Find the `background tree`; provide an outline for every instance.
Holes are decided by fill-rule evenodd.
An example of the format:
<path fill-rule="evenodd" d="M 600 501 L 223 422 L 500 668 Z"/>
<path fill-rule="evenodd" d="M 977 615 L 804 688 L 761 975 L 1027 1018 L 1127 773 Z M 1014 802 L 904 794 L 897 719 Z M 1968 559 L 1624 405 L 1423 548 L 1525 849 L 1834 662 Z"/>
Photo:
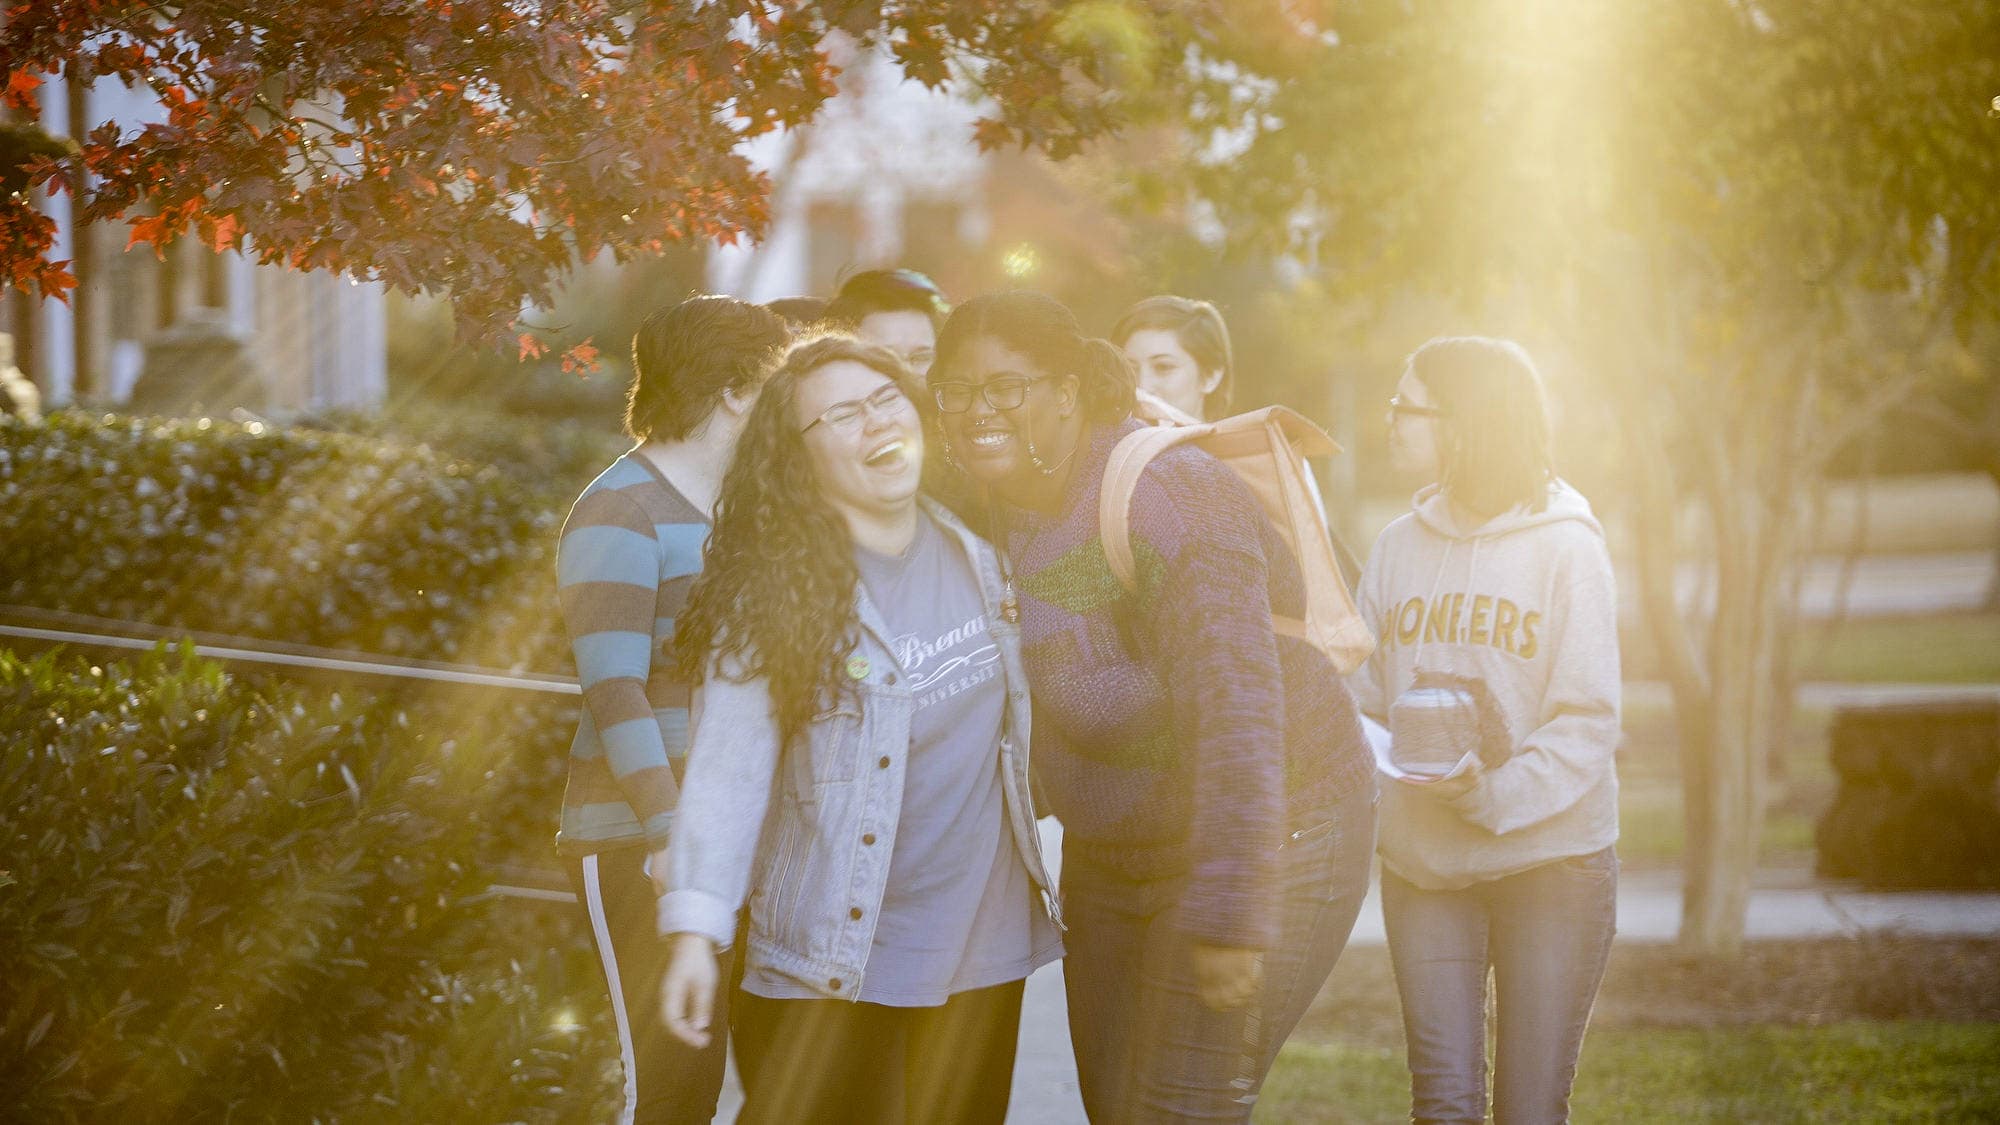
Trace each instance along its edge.
<path fill-rule="evenodd" d="M 1937 376 L 1941 356 L 1996 315 L 1999 183 L 2000 8 L 1970 0 L 1887 6 L 1860 0 L 1628 0 L 1591 4 L 1361 0 L 1336 4 L 1272 3 L 1201 45 L 1184 163 L 1136 180 L 1131 199 L 1218 223 L 1238 253 L 1249 245 L 1314 277 L 1330 310 L 1448 299 L 1460 324 L 1544 341 L 1590 379 L 1568 425 L 1615 427 L 1624 487 L 1604 497 L 1635 529 L 1643 612 L 1675 700 L 1686 800 L 1685 942 L 1721 952 L 1739 945 L 1763 813 L 1767 747 L 1792 710 L 1789 634 L 1806 499 L 1840 447 Z M 1706 596 L 1686 605 L 1675 597 L 1675 563 L 1693 551 L 1706 564 Z"/>
<path fill-rule="evenodd" d="M 91 123 L 74 160 L 26 153 L 29 180 L 75 197 L 82 221 L 127 220 L 133 241 L 161 245 L 190 231 L 219 250 L 236 246 L 265 262 L 373 277 L 404 293 L 449 293 L 462 336 L 499 341 L 525 302 L 542 305 L 574 261 L 608 253 L 620 263 L 686 239 L 730 239 L 764 229 L 770 186 L 738 150 L 741 139 L 808 121 L 836 88 L 824 43 L 836 31 L 887 46 L 910 77 L 932 87 L 956 80 L 988 99 L 977 137 L 983 145 L 1024 144 L 1061 156 L 1114 123 L 1119 104 L 1110 91 L 1126 42 L 1102 31 L 1093 6 L 1021 2 L 725 0 L 703 4 L 577 0 L 525 5 L 499 0 L 240 3 L 226 0 L 111 5 L 88 0 L 12 0 L 0 29 L 0 93 L 15 112 L 32 112 L 42 74 L 153 90 L 167 111 L 163 124 Z M 54 227 L 23 192 L 0 197 L 0 281 L 60 297 L 75 282 L 65 262 L 50 260 Z M 1164 30 L 1200 4 L 1151 4 L 1149 22 Z"/>

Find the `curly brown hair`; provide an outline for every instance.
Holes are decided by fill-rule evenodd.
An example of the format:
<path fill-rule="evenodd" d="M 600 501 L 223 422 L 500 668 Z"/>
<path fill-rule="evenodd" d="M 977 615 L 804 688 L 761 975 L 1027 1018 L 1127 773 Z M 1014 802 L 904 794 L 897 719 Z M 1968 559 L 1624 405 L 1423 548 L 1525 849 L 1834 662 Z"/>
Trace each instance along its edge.
<path fill-rule="evenodd" d="M 680 672 L 694 684 L 716 669 L 736 681 L 767 677 L 782 745 L 789 746 L 816 714 L 853 692 L 844 666 L 860 635 L 854 600 L 858 578 L 851 532 L 823 494 L 795 415 L 799 382 L 820 368 L 838 361 L 858 362 L 898 382 L 914 402 L 922 402 L 915 377 L 893 352 L 842 333 L 825 333 L 793 344 L 750 413 L 722 487 L 700 574 L 676 623 L 674 655 Z"/>

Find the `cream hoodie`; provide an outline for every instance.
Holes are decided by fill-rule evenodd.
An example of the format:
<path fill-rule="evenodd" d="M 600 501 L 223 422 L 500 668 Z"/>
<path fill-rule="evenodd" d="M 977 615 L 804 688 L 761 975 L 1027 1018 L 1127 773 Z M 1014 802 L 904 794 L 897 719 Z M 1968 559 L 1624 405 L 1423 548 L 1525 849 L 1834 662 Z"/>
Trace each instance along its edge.
<path fill-rule="evenodd" d="M 1480 678 L 1499 709 L 1516 751 L 1504 764 L 1425 784 L 1385 779 L 1378 847 L 1386 867 L 1419 887 L 1443 891 L 1506 876 L 1553 860 L 1599 852 L 1617 839 L 1617 783 L 1613 756 L 1620 739 L 1620 677 L 1614 580 L 1601 528 L 1582 494 L 1558 480 L 1543 511 L 1516 508 L 1475 527 L 1460 527 L 1435 484 L 1417 493 L 1413 511 L 1392 523 L 1375 542 L 1359 585 L 1359 609 L 1379 637 L 1378 649 L 1348 680 L 1365 715 L 1386 727 L 1390 702 L 1415 682 L 1417 669 Z"/>

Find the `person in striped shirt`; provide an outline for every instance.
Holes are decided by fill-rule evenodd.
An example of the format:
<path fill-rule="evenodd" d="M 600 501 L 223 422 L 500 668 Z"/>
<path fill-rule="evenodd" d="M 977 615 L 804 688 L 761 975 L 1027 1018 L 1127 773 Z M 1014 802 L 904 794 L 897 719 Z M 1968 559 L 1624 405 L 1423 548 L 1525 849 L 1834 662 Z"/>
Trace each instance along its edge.
<path fill-rule="evenodd" d="M 655 900 L 664 890 L 665 862 L 688 737 L 689 688 L 663 653 L 701 561 L 716 496 L 748 413 L 790 336 L 784 320 L 771 310 L 725 296 L 696 296 L 650 315 L 635 336 L 626 429 L 638 443 L 595 478 L 577 499 L 562 530 L 557 562 L 560 605 L 585 699 L 573 745 L 557 844 L 589 921 L 612 1001 L 624 1072 L 622 1122 L 708 1122 L 713 1117 L 725 1069 L 723 1037 L 696 1051 L 668 1034 L 654 1014 L 667 949 L 655 930 Z M 731 974 L 724 965 L 715 1004 L 724 1013 Z"/>

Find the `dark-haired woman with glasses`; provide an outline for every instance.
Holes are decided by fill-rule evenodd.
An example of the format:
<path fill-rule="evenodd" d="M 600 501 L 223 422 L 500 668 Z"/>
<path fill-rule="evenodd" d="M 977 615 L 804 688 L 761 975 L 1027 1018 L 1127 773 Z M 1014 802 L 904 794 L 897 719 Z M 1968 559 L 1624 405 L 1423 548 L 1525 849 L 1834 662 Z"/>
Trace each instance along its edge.
<path fill-rule="evenodd" d="M 843 335 L 795 344 L 753 409 L 723 489 L 701 576 L 678 623 L 674 649 L 681 669 L 701 685 L 658 928 L 672 940 L 662 1000 L 669 1030 L 693 1046 L 708 1042 L 717 948 L 729 944 L 747 897 L 750 933 L 732 1027 L 747 1096 L 740 1122 L 993 1122 L 1005 1119 L 1025 977 L 1063 952 L 1028 791 L 1030 712 L 1016 626 L 993 549 L 921 492 L 926 443 L 907 368 L 890 352 Z"/>
<path fill-rule="evenodd" d="M 1304 641 L 1275 634 L 1272 613 L 1301 614 L 1305 591 L 1298 564 L 1240 478 L 1205 452 L 1183 445 L 1150 462 L 1133 497 L 1131 528 L 1140 588 L 1128 593 L 1107 565 L 1097 512 L 1108 456 L 1119 438 L 1138 430 L 1132 371 L 1110 342 L 1083 337 L 1068 309 L 1039 293 L 1003 293 L 968 300 L 946 321 L 931 381 L 948 455 L 987 495 L 992 530 L 1010 562 L 1034 704 L 1036 780 L 1062 823 L 1067 1005 L 1083 1100 L 1093 1123 L 1174 1120 L 1247 1121 L 1271 1062 L 1343 949 L 1366 889 L 1373 846 L 1373 769 L 1353 703 L 1328 657 Z"/>
<path fill-rule="evenodd" d="M 1468 337 L 1431 340 L 1411 355 L 1388 409 L 1391 468 L 1420 485 L 1411 511 L 1387 527 L 1373 547 L 1358 592 L 1359 608 L 1378 631 L 1378 648 L 1351 678 L 1362 709 L 1389 730 L 1390 756 L 1381 817 L 1382 898 L 1389 945 L 1407 1032 L 1414 1122 L 1484 1122 L 1487 1112 L 1488 978 L 1492 980 L 1496 1018 L 1492 1111 L 1499 1122 L 1565 1122 L 1572 1078 L 1615 928 L 1618 746 L 1621 684 L 1614 582 L 1602 531 L 1585 498 L 1554 474 L 1542 385 L 1529 355 L 1511 341 Z"/>

